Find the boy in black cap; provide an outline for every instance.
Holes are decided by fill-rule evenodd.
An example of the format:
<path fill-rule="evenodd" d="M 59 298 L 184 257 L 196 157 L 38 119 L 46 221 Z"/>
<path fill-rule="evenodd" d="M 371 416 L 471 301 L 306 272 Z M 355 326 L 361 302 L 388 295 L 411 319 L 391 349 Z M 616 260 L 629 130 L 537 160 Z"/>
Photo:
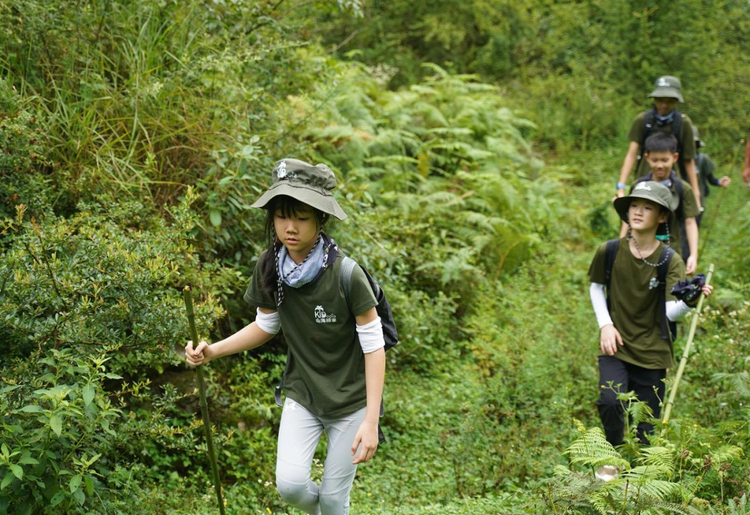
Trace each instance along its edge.
<path fill-rule="evenodd" d="M 646 175 L 649 169 L 643 158 L 643 146 L 648 136 L 655 132 L 665 132 L 674 134 L 677 139 L 680 158 L 678 166 L 681 177 L 690 183 L 694 193 L 697 205 L 701 209 L 699 194 L 699 189 L 695 167 L 695 148 L 692 131 L 692 123 L 689 117 L 675 109 L 676 104 L 684 102 L 681 92 L 681 82 L 674 76 L 661 76 L 655 83 L 655 89 L 648 95 L 654 99 L 654 105 L 652 109 L 642 113 L 634 120 L 629 133 L 630 144 L 621 168 L 619 179 L 616 185 L 617 197 L 622 197 L 625 193 L 627 181 L 632 168 L 636 166 L 636 178 Z"/>
<path fill-rule="evenodd" d="M 660 399 L 664 398 L 666 370 L 673 365 L 673 351 L 671 337 L 666 321 L 676 321 L 687 313 L 691 307 L 669 294 L 678 281 L 685 278 L 684 263 L 679 259 L 672 259 L 672 250 L 656 238 L 658 232 L 666 231 L 673 210 L 676 206 L 672 193 L 666 186 L 652 181 L 644 181 L 636 184 L 629 196 L 617 198 L 613 204 L 620 217 L 629 226 L 628 237 L 601 244 L 589 268 L 590 296 L 600 329 L 599 392 L 598 408 L 607 439 L 613 445 L 621 445 L 624 434 L 624 409 L 616 397 L 618 392 L 634 391 L 639 400 L 648 403 L 655 419 L 660 416 Z M 646 422 L 638 424 L 638 438 L 648 444 L 647 436 L 654 428 Z M 711 286 L 703 286 L 703 294 L 710 295 Z M 614 257 L 606 248 L 614 244 Z M 660 274 L 659 267 L 666 267 L 666 273 Z"/>

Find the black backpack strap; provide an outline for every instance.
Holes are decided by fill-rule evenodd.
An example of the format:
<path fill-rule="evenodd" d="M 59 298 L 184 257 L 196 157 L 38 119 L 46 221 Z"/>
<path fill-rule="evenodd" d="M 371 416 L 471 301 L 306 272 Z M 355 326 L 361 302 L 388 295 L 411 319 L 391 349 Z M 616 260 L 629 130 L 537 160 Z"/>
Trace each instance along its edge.
<path fill-rule="evenodd" d="M 619 247 L 620 239 L 611 239 L 606 242 L 605 255 L 605 285 L 608 293 L 610 287 L 611 277 L 613 267 L 617 252 Z"/>
<path fill-rule="evenodd" d="M 644 113 L 644 125 L 643 134 L 640 143 L 639 154 L 637 158 L 636 165 L 636 170 L 638 170 L 638 166 L 642 160 L 644 155 L 644 148 L 646 139 L 650 136 L 653 131 L 653 127 L 655 122 L 656 109 L 655 107 Z"/>
<path fill-rule="evenodd" d="M 290 364 L 292 360 L 292 356 L 291 352 L 288 352 L 287 357 L 287 361 L 280 381 L 274 390 L 274 396 L 276 404 L 280 407 L 283 407 L 282 396 L 282 392 L 284 385 L 284 379 Z"/>
<path fill-rule="evenodd" d="M 681 177 L 687 180 L 687 174 L 683 155 L 684 143 L 681 137 L 681 131 L 683 120 L 683 114 L 676 110 L 672 124 L 672 130 L 673 134 L 677 140 L 677 144 L 678 160 L 677 164 Z"/>
<path fill-rule="evenodd" d="M 659 259 L 660 264 L 657 268 L 657 279 L 659 283 L 659 302 L 661 333 L 662 338 L 672 343 L 676 334 L 676 324 L 668 320 L 666 313 L 666 298 L 667 276 L 671 260 L 676 251 L 670 247 L 664 244 Z"/>
<path fill-rule="evenodd" d="M 680 224 L 684 223 L 684 207 L 682 202 L 683 192 L 683 184 L 681 179 L 673 171 L 670 173 L 670 177 L 675 187 L 675 192 L 678 198 L 678 206 L 675 212 L 675 216 L 677 217 Z"/>

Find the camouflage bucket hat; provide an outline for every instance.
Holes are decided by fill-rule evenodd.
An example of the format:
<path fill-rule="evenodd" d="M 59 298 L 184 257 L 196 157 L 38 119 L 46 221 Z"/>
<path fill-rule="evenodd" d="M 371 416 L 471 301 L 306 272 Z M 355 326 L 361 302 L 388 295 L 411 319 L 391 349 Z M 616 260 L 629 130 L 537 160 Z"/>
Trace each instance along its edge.
<path fill-rule="evenodd" d="M 671 213 L 678 207 L 678 200 L 667 186 L 654 181 L 645 181 L 637 183 L 629 195 L 615 199 L 614 206 L 618 214 L 623 222 L 629 223 L 628 216 L 628 212 L 630 204 L 633 199 L 640 198 L 649 200 L 668 209 Z"/>
<path fill-rule="evenodd" d="M 332 191 L 336 186 L 336 179 L 330 168 L 323 164 L 313 165 L 300 160 L 288 158 L 275 163 L 272 175 L 272 185 L 251 207 L 268 209 L 268 205 L 274 198 L 282 195 L 291 197 L 301 202 L 343 221 L 347 216 L 332 195 Z"/>
<path fill-rule="evenodd" d="M 680 80 L 673 76 L 662 76 L 657 79 L 655 83 L 655 88 L 649 96 L 653 98 L 674 98 L 681 102 L 685 102 L 681 93 L 681 84 Z"/>

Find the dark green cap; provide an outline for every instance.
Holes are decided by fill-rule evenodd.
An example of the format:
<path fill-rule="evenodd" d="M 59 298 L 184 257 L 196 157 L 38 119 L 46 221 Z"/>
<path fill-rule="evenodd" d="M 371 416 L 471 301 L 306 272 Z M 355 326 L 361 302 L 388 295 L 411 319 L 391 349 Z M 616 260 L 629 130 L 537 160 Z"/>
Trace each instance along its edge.
<path fill-rule="evenodd" d="M 272 175 L 272 186 L 251 206 L 257 208 L 266 208 L 271 200 L 278 196 L 288 196 L 323 212 L 333 216 L 340 220 L 344 220 L 347 216 L 332 195 L 332 191 L 336 186 L 335 176 L 329 167 L 323 164 L 312 165 L 299 159 L 286 158 L 275 163 Z"/>
<path fill-rule="evenodd" d="M 667 186 L 654 181 L 637 182 L 629 195 L 615 199 L 614 206 L 622 221 L 629 224 L 628 217 L 628 212 L 630 204 L 633 199 L 640 198 L 652 201 L 666 208 L 671 212 L 675 210 L 678 206 L 678 200 Z"/>
<path fill-rule="evenodd" d="M 653 98 L 675 98 L 680 102 L 684 102 L 681 92 L 681 84 L 680 80 L 673 76 L 662 76 L 657 79 L 655 83 L 655 88 L 649 96 Z"/>

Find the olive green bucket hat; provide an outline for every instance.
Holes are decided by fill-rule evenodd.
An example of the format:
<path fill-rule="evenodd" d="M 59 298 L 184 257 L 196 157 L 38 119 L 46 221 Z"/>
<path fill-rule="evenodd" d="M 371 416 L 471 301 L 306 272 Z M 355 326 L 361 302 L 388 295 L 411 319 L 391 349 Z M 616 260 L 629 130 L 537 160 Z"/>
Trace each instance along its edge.
<path fill-rule="evenodd" d="M 329 167 L 323 164 L 312 165 L 299 159 L 286 158 L 275 163 L 272 175 L 272 186 L 250 207 L 267 209 L 269 204 L 274 198 L 282 195 L 291 197 L 301 202 L 343 221 L 347 216 L 332 195 L 332 191 L 336 186 L 335 176 Z"/>
<path fill-rule="evenodd" d="M 633 199 L 640 198 L 649 200 L 668 209 L 672 213 L 678 206 L 678 200 L 667 186 L 654 181 L 643 181 L 635 184 L 634 188 L 629 195 L 615 199 L 614 206 L 618 214 L 623 222 L 629 223 L 628 216 L 628 212 L 630 204 Z"/>
<path fill-rule="evenodd" d="M 655 88 L 649 96 L 653 98 L 672 98 L 676 99 L 680 102 L 685 102 L 681 93 L 681 83 L 679 79 L 673 76 L 662 76 L 657 79 L 655 83 Z"/>

